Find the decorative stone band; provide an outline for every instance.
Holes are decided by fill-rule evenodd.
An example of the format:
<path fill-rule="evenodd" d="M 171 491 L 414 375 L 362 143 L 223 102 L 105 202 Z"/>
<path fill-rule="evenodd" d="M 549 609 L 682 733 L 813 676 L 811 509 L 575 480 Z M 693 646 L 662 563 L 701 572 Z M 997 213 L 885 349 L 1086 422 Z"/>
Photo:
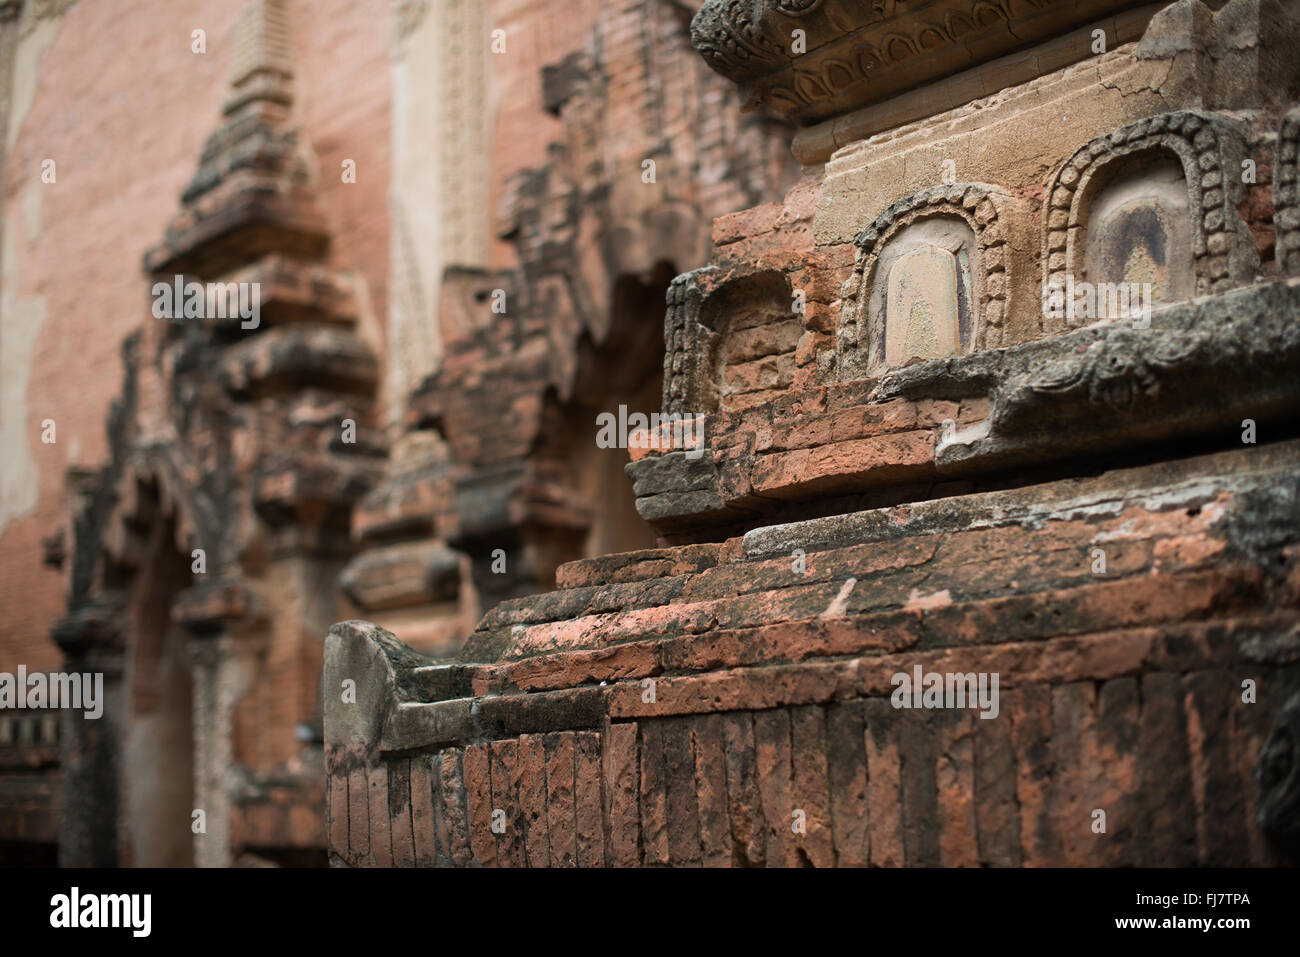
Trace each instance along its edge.
<path fill-rule="evenodd" d="M 1283 274 L 1300 274 L 1300 105 L 1284 115 L 1279 133 L 1274 175 L 1274 221 L 1276 233 L 1276 260 Z"/>
<path fill-rule="evenodd" d="M 999 215 L 1001 205 L 1010 199 L 996 187 L 980 183 L 962 183 L 926 189 L 895 202 L 855 238 L 858 249 L 853 275 L 843 284 L 841 316 L 836 344 L 836 378 L 841 382 L 868 376 L 883 354 L 884 323 L 869 321 L 868 304 L 880 256 L 896 233 L 920 221 L 942 217 L 956 218 L 967 224 L 976 236 L 980 276 L 973 277 L 979 294 L 972 351 L 1002 345 L 1007 289 L 1006 237 Z"/>
<path fill-rule="evenodd" d="M 1221 448 L 1239 443 L 1243 418 L 1291 430 L 1300 404 L 1300 321 L 1299 278 L 1255 285 L 1158 309 L 1145 330 L 1116 321 L 1012 346 L 927 361 L 893 371 L 882 379 L 837 383 L 793 392 L 765 406 L 711 415 L 704 431 L 712 454 L 690 463 L 679 453 L 629 463 L 641 514 L 669 534 L 696 522 L 743 524 L 781 512 L 785 502 L 823 499 L 829 494 L 878 494 L 889 488 L 1008 473 L 1100 451 L 1117 452 L 1154 442 L 1209 438 Z"/>
<path fill-rule="evenodd" d="M 714 70 L 740 85 L 746 107 L 767 106 L 803 124 L 820 121 L 944 77 L 1131 6 L 1121 0 L 937 0 L 923 4 L 907 0 L 867 3 L 851 0 L 706 0 L 691 23 L 692 44 Z"/>
<path fill-rule="evenodd" d="M 1258 266 L 1258 256 L 1248 228 L 1236 210 L 1241 190 L 1239 171 L 1244 151 L 1242 131 L 1226 116 L 1198 111 L 1178 111 L 1143 119 L 1096 138 L 1076 151 L 1057 171 L 1050 182 L 1043 231 L 1043 261 L 1045 288 L 1065 288 L 1067 275 L 1082 276 L 1082 241 L 1086 234 L 1088 205 L 1109 163 L 1143 154 L 1172 153 L 1181 165 L 1189 196 L 1197 295 L 1220 292 L 1251 280 Z"/>

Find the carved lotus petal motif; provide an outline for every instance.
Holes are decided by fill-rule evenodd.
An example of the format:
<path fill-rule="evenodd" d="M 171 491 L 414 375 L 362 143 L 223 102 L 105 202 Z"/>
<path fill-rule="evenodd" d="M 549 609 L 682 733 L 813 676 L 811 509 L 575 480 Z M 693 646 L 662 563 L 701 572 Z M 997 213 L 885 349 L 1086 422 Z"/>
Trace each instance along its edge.
<path fill-rule="evenodd" d="M 1158 338 L 1154 345 L 1148 344 L 1147 347 L 1150 353 L 1150 361 L 1159 368 L 1167 369 L 1191 360 L 1201 349 L 1207 340 L 1205 334 L 1200 334 L 1165 337 Z"/>
<path fill-rule="evenodd" d="M 1111 332 L 1091 344 L 1082 354 L 1052 363 L 1029 387 L 1033 392 L 1066 395 L 1086 391 L 1090 404 L 1103 405 L 1117 411 L 1128 411 L 1143 396 L 1153 397 L 1159 393 L 1160 372 L 1187 361 L 1199 351 L 1203 341 L 1197 336 L 1144 337 L 1124 327 Z"/>
<path fill-rule="evenodd" d="M 1087 391 L 1088 401 L 1097 406 L 1107 406 L 1118 412 L 1133 407 L 1140 394 L 1154 395 L 1160 387 L 1151 368 L 1131 352 L 1118 348 L 1108 339 L 1100 339 L 1089 346 L 1084 354 L 1050 364 L 1046 371 L 1029 388 L 1039 393 L 1066 395 Z"/>
<path fill-rule="evenodd" d="M 769 26 L 763 18 L 765 12 L 764 3 L 753 0 L 713 0 L 704 4 L 693 19 L 691 29 L 692 42 L 696 49 L 714 69 L 737 81 L 761 75 L 788 60 L 783 50 L 765 32 Z"/>
<path fill-rule="evenodd" d="M 822 0 L 777 0 L 776 10 L 783 15 L 799 17 L 806 15 L 814 10 L 821 4 Z"/>

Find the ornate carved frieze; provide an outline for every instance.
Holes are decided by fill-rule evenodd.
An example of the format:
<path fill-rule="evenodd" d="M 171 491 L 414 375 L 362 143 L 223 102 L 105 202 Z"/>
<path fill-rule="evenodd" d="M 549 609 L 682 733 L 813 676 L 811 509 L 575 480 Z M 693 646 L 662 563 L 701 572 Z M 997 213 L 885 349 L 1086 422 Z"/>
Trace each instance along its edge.
<path fill-rule="evenodd" d="M 1204 343 L 1204 336 L 1162 339 L 1151 345 L 1126 326 L 1118 326 L 1087 347 L 1082 354 L 1052 363 L 1027 385 L 1031 393 L 1083 399 L 1095 406 L 1103 405 L 1114 411 L 1127 411 L 1135 407 L 1142 397 L 1154 397 L 1159 390 L 1161 376 L 1194 356 Z"/>
<path fill-rule="evenodd" d="M 1057 454 L 1099 446 L 1116 447 L 1156 436 L 1173 437 L 1213 428 L 1235 432 L 1243 415 L 1259 420 L 1294 414 L 1293 367 L 1300 355 L 1300 329 L 1294 321 L 1300 287 L 1292 283 L 1274 283 L 1231 291 L 1227 300 L 1198 300 L 1166 309 L 1144 329 L 1123 321 L 1099 325 L 988 355 L 991 365 L 974 356 L 967 377 L 992 384 L 993 404 L 987 433 L 971 441 L 938 448 L 935 461 L 942 467 L 982 457 L 992 460 L 1012 449 L 1057 447 Z M 939 388 L 940 375 L 950 388 L 953 378 L 927 362 L 929 389 Z M 1217 386 L 1232 377 L 1240 382 L 1231 396 L 1222 395 Z M 900 378 L 916 377 L 921 367 L 902 371 Z M 913 379 L 909 393 L 926 388 Z M 1213 321 L 1231 315 L 1232 322 Z"/>
<path fill-rule="evenodd" d="M 713 69 L 740 85 L 747 107 L 767 106 L 805 125 L 879 101 L 1093 21 L 1130 5 L 1118 0 L 943 0 L 927 3 L 910 0 L 876 0 L 866 3 L 849 0 L 707 0 L 692 21 L 692 43 Z"/>

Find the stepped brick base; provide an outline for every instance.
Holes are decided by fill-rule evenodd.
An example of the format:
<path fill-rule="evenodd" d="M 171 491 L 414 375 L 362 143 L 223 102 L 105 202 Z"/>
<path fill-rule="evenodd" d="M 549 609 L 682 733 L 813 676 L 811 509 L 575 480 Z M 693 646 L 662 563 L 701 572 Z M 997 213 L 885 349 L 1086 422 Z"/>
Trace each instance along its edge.
<path fill-rule="evenodd" d="M 327 636 L 324 678 L 329 843 L 332 863 L 351 866 L 1230 865 L 1294 861 L 1294 769 L 1285 736 L 1296 732 L 1300 682 L 1300 442 L 1291 441 L 1001 491 L 985 492 L 753 530 L 740 539 L 583 560 L 560 569 L 561 591 L 502 603 L 485 618 L 456 663 L 433 664 L 368 622 L 341 622 Z M 994 708 L 896 708 L 895 677 L 924 672 L 998 676 Z"/>

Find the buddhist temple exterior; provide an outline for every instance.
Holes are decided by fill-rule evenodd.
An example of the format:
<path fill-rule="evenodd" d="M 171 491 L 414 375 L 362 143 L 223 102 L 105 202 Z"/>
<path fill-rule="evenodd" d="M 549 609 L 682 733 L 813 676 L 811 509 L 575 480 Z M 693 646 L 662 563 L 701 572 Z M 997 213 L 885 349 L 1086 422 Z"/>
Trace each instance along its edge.
<path fill-rule="evenodd" d="M 0 672 L 102 676 L 102 712 L 0 703 L 0 862 L 76 865 L 601 866 L 1292 865 L 1300 852 L 1300 66 L 1300 8 L 1280 0 L 879 0 L 312 0 L 186 1 L 131 23 L 149 60 L 116 57 L 114 14 L 90 0 L 0 0 L 3 398 L 0 585 L 11 628 L 0 640 Z"/>
<path fill-rule="evenodd" d="M 561 564 L 552 593 L 504 600 L 484 615 L 453 663 L 415 655 L 394 632 L 354 619 L 329 630 L 322 681 L 331 863 L 358 866 L 955 866 L 1267 864 L 1295 851 L 1300 447 L 1293 439 L 1300 386 L 1300 262 L 1293 255 L 1297 120 L 1296 11 L 1275 3 L 930 3 L 708 0 L 692 20 L 692 43 L 709 65 L 738 85 L 743 104 L 791 118 L 803 177 L 786 194 L 715 220 L 710 263 L 674 278 L 667 295 L 662 422 L 628 442 L 637 512 L 661 533 L 660 546 Z"/>
<path fill-rule="evenodd" d="M 660 0 L 363 0 L 185 0 L 123 5 L 108 0 L 0 1 L 0 104 L 8 110 L 0 299 L 4 371 L 0 592 L 8 621 L 0 637 L 0 673 L 101 674 L 107 707 L 95 721 L 71 710 L 0 708 L 0 864 L 130 865 L 327 864 L 320 681 L 325 633 L 334 622 L 364 614 L 428 653 L 454 656 L 484 613 L 503 598 L 548 590 L 562 562 L 656 544 L 656 531 L 638 516 L 623 449 L 598 449 L 591 424 L 602 409 L 656 412 L 661 391 L 663 298 L 673 275 L 708 263 L 713 219 L 783 193 L 799 178 L 786 119 L 741 112 L 739 92 L 698 58 L 689 41 L 690 7 Z M 208 315 L 227 290 L 257 292 L 257 316 Z"/>

